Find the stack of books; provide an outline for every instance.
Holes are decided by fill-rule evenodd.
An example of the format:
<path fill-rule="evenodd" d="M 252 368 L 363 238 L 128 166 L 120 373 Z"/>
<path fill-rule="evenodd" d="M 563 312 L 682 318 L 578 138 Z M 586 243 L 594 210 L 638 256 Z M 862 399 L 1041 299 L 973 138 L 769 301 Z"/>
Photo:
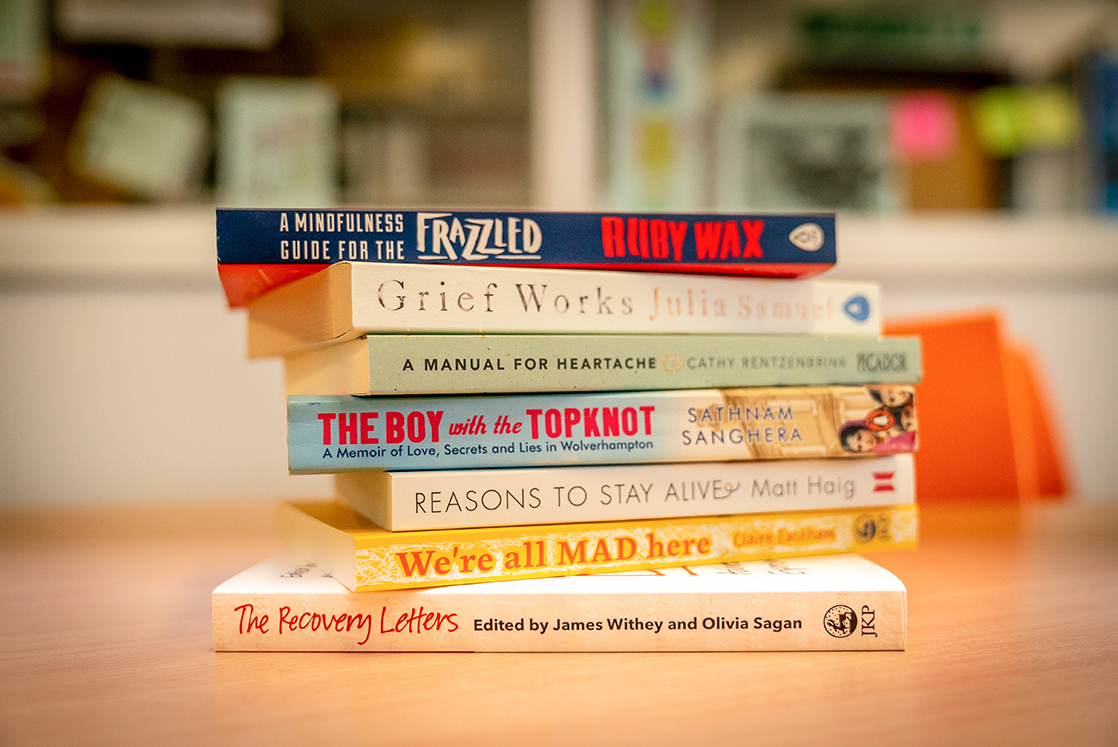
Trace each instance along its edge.
<path fill-rule="evenodd" d="M 280 525 L 291 554 L 253 567 L 214 590 L 214 639 L 217 650 L 489 651 L 823 650 L 904 648 L 905 588 L 891 573 L 853 553 L 914 546 L 917 527 L 912 456 L 917 437 L 913 387 L 922 373 L 918 338 L 881 336 L 879 292 L 875 284 L 815 279 L 835 262 L 834 215 L 736 215 L 218 210 L 218 266 L 231 306 L 248 306 L 249 355 L 285 357 L 289 464 L 292 474 L 335 474 L 336 501 L 283 504 Z"/>

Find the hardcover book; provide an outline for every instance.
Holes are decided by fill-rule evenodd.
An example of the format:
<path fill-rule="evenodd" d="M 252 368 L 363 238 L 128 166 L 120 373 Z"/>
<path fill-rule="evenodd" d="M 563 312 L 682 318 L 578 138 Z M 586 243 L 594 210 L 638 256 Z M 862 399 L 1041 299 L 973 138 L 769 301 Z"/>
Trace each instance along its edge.
<path fill-rule="evenodd" d="M 406 470 L 666 462 L 726 461 L 880 455 L 914 451 L 918 426 L 912 386 L 836 387 L 791 387 L 451 397 L 288 396 L 289 469 L 293 473 L 328 473 L 374 469 Z"/>
<path fill-rule="evenodd" d="M 904 650 L 906 639 L 906 591 L 900 580 L 887 570 L 858 555 L 851 554 L 588 575 L 361 594 L 351 592 L 316 565 L 275 558 L 252 567 L 221 584 L 211 594 L 215 651 L 469 651 L 484 652 Z"/>
<path fill-rule="evenodd" d="M 285 359 L 286 391 L 288 395 L 375 395 L 636 390 L 840 384 L 918 384 L 922 371 L 920 337 L 880 337 L 833 335 L 522 335 L 374 335 L 292 354 Z"/>
<path fill-rule="evenodd" d="M 680 517 L 875 506 L 914 502 L 914 466 L 910 453 L 869 459 L 779 460 L 677 464 L 392 472 L 376 471 L 341 473 L 335 476 L 336 496 L 381 526 L 392 531 Z"/>
<path fill-rule="evenodd" d="M 324 342 L 340 342 L 372 333 L 642 333 L 700 333 L 847 334 L 875 336 L 881 333 L 878 286 L 874 283 L 815 280 L 782 280 L 654 273 L 564 270 L 528 267 L 486 267 L 342 262 L 261 296 L 248 305 L 249 356 L 283 355 Z"/>
<path fill-rule="evenodd" d="M 279 530 L 293 556 L 313 562 L 351 590 L 359 592 L 452 585 L 597 572 L 659 569 L 682 565 L 704 565 L 785 557 L 883 550 L 915 546 L 917 529 L 916 504 L 817 511 L 693 517 L 631 521 L 398 532 L 384 530 L 348 505 L 335 501 L 282 504 Z"/>
<path fill-rule="evenodd" d="M 836 260 L 834 215 L 829 213 L 790 215 L 641 213 L 421 211 L 217 209 L 216 225 L 219 272 L 230 306 L 240 306 L 271 289 L 341 261 L 396 264 L 529 265 L 535 267 L 742 275 L 786 278 L 813 275 L 832 267 Z"/>

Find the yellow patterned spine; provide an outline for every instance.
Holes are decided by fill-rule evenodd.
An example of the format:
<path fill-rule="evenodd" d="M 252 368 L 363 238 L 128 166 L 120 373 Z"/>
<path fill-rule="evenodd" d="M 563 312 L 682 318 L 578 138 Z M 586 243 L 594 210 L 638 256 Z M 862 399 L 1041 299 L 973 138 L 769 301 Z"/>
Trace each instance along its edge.
<path fill-rule="evenodd" d="M 462 584 L 499 580 L 670 567 L 804 555 L 872 551 L 915 546 L 917 535 L 917 508 L 911 504 L 870 509 L 722 516 L 679 519 L 391 533 L 374 528 L 370 531 L 347 530 L 354 537 L 356 552 L 356 591 Z"/>

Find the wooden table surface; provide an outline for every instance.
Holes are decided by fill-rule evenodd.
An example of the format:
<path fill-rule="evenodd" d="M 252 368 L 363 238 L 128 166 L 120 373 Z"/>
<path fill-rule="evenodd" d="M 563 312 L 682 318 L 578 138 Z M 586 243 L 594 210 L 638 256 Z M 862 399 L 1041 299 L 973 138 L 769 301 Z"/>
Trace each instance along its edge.
<path fill-rule="evenodd" d="M 751 744 L 856 745 L 896 744 L 1118 745 L 1118 505 L 1069 503 L 1012 509 L 924 508 L 921 548 L 871 556 L 895 572 L 909 587 L 908 651 L 868 653 L 452 654 L 214 653 L 210 628 L 210 592 L 219 582 L 277 551 L 273 505 L 0 511 L 0 742 L 4 745 L 332 744 L 733 745 Z"/>

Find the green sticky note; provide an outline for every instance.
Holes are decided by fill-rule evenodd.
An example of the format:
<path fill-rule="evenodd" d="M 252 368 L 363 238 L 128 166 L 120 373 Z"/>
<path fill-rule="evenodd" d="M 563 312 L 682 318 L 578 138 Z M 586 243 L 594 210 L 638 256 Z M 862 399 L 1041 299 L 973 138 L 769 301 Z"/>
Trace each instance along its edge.
<path fill-rule="evenodd" d="M 973 109 L 977 136 L 981 145 L 992 154 L 998 156 L 1009 156 L 1021 150 L 1024 143 L 1020 97 L 1016 89 L 1006 86 L 995 86 L 984 90 L 974 96 Z"/>

